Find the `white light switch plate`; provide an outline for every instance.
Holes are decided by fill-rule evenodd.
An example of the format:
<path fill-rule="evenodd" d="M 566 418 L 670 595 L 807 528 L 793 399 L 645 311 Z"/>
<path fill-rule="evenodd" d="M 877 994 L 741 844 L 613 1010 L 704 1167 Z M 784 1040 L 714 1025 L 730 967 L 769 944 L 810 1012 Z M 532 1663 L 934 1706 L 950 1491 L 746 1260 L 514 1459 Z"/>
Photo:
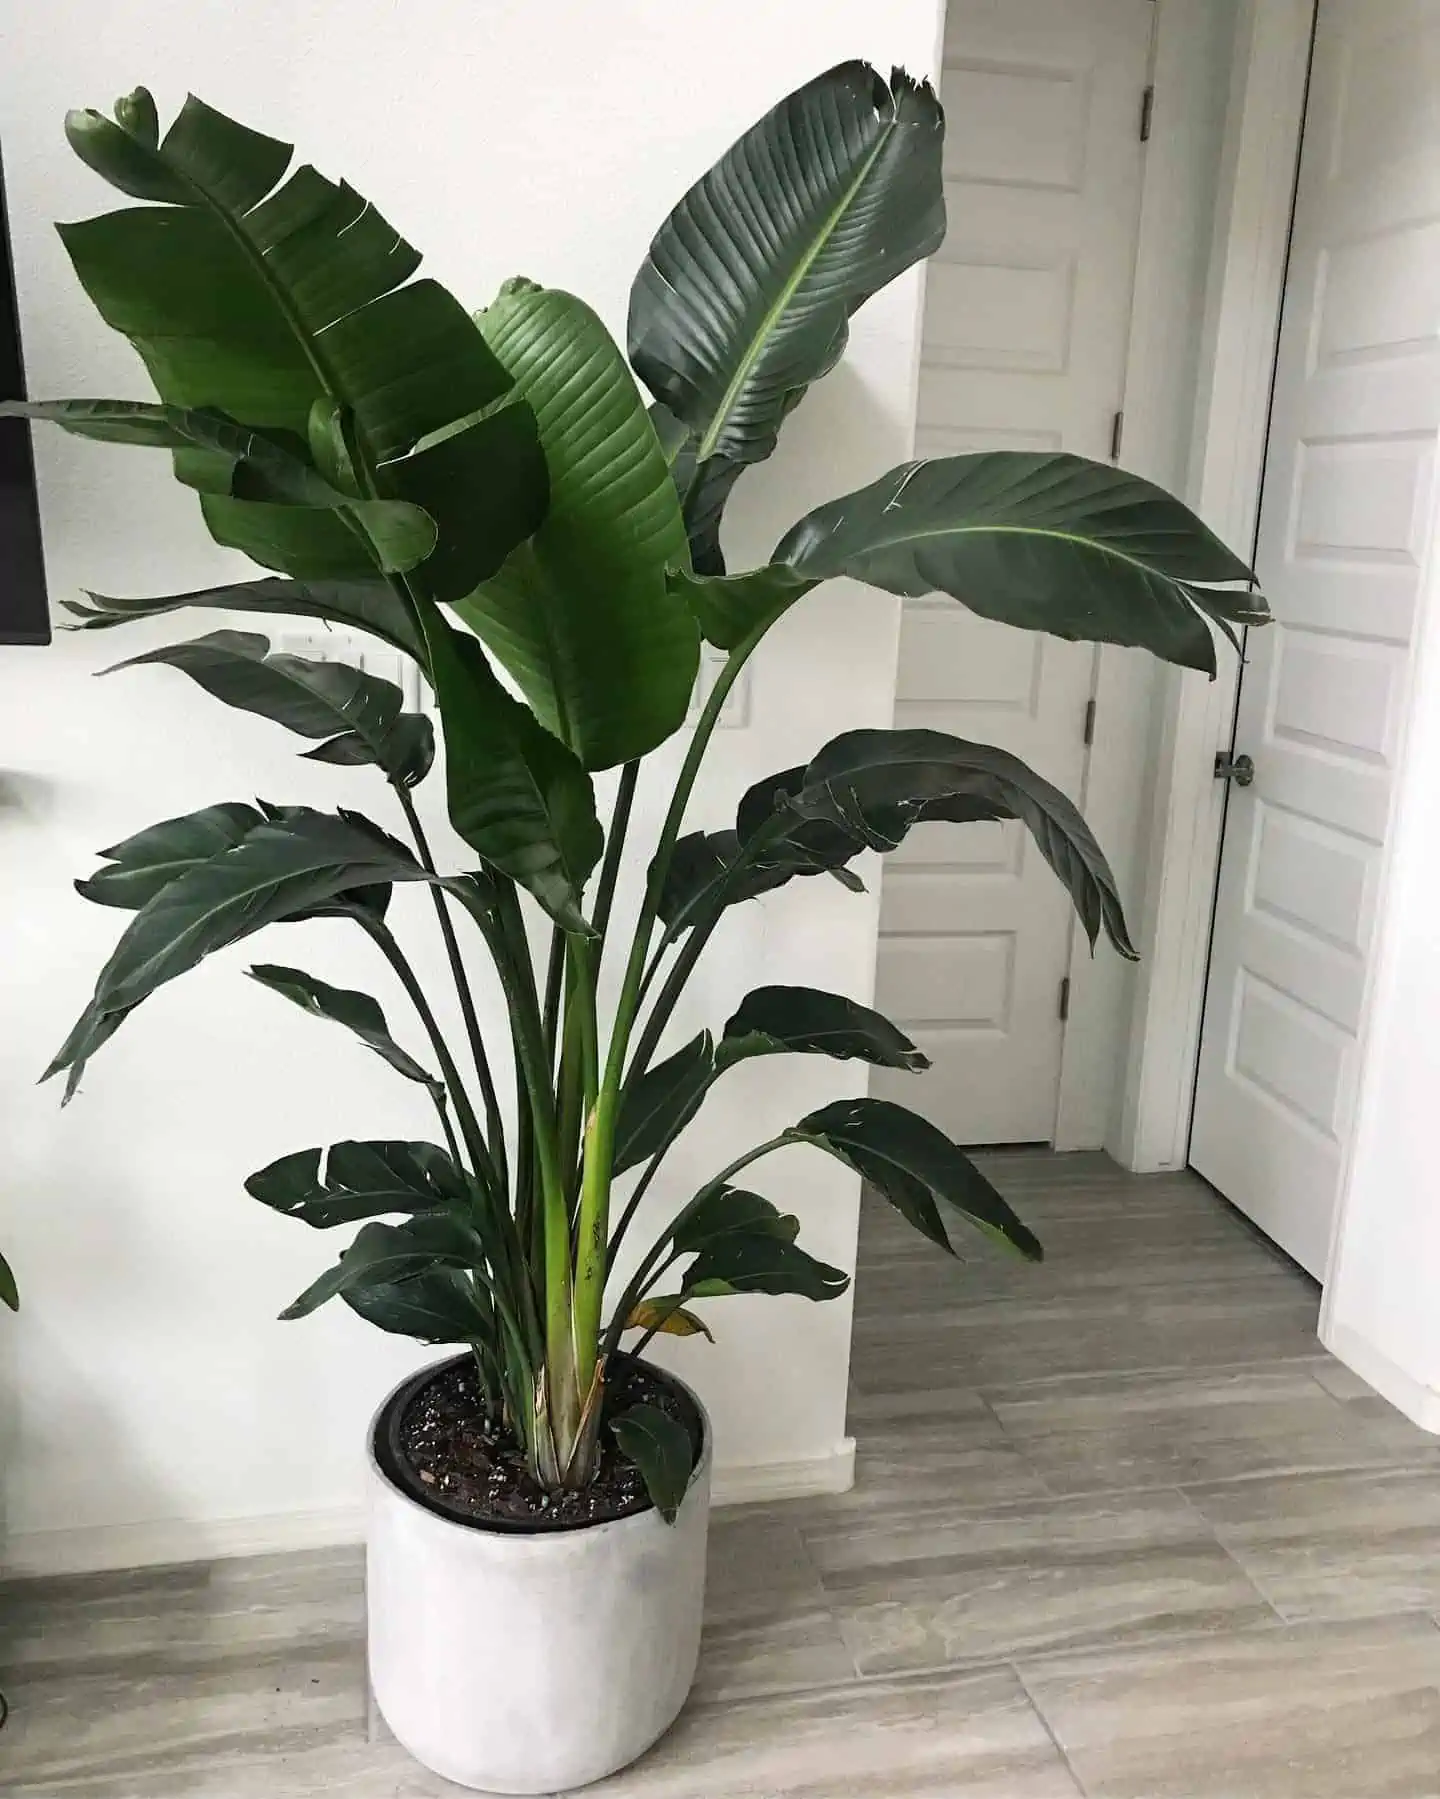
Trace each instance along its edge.
<path fill-rule="evenodd" d="M 750 671 L 748 667 L 743 670 L 728 694 L 717 721 L 718 728 L 743 729 L 750 725 L 751 704 Z M 703 645 L 700 669 L 688 712 L 688 722 L 695 723 L 727 659 L 725 652 Z"/>

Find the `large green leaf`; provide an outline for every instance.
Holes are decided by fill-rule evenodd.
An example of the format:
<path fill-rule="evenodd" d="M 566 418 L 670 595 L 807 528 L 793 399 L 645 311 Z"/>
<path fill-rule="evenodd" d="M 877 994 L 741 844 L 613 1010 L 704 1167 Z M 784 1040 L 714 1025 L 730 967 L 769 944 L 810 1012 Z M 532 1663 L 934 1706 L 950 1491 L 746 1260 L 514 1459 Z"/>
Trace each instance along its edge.
<path fill-rule="evenodd" d="M 596 314 L 574 295 L 512 280 L 479 319 L 481 331 L 535 413 L 550 476 L 550 508 L 534 539 L 515 553 L 502 571 L 458 608 L 515 679 L 544 723 L 595 770 L 640 757 L 680 728 L 698 670 L 698 632 L 684 605 L 666 589 L 666 570 L 687 562 L 685 528 L 665 456 L 624 358 Z"/>
<path fill-rule="evenodd" d="M 929 1067 L 929 1058 L 881 1014 L 846 997 L 816 989 L 779 985 L 752 990 L 728 1022 L 715 1051 L 719 1069 L 752 1057 L 781 1053 L 816 1053 L 838 1059 L 859 1059 L 877 1066 L 919 1071 Z"/>
<path fill-rule="evenodd" d="M 981 1232 L 1032 1260 L 1042 1260 L 1042 1246 L 965 1154 L 929 1121 L 894 1103 L 874 1098 L 844 1100 L 811 1114 L 785 1134 L 789 1140 L 821 1147 L 856 1171 L 928 1238 L 954 1253 L 936 1202 L 953 1207 Z"/>
<path fill-rule="evenodd" d="M 235 845 L 263 820 L 262 812 L 243 802 L 226 802 L 156 824 L 99 853 L 110 865 L 75 883 L 78 893 L 96 903 L 136 911 L 176 877 Z"/>
<path fill-rule="evenodd" d="M 747 1234 L 736 1232 L 717 1239 L 698 1254 L 682 1276 L 684 1291 L 697 1297 L 712 1297 L 724 1293 L 758 1293 L 796 1296 L 819 1302 L 841 1297 L 850 1285 L 847 1274 L 811 1256 L 792 1241 L 764 1232 Z"/>
<path fill-rule="evenodd" d="M 760 863 L 808 869 L 848 860 L 865 849 L 887 851 L 896 847 L 916 824 L 928 821 L 971 822 L 1002 819 L 1020 819 L 1069 893 L 1093 947 L 1102 928 L 1120 954 L 1135 958 L 1112 871 L 1081 814 L 1068 798 L 1009 753 L 934 731 L 854 731 L 832 740 L 784 792 L 760 784 L 743 797 L 737 815 L 740 839 L 755 846 Z"/>
<path fill-rule="evenodd" d="M 397 1213 L 414 1215 L 442 1211 L 466 1199 L 466 1180 L 443 1149 L 425 1142 L 380 1141 L 348 1142 L 290 1153 L 247 1178 L 246 1192 L 272 1209 L 321 1230 Z"/>
<path fill-rule="evenodd" d="M 140 907 L 99 976 L 90 1006 L 44 1076 L 80 1066 L 113 1033 L 117 1023 L 159 986 L 187 971 L 213 952 L 250 935 L 267 924 L 302 915 L 314 916 L 344 893 L 373 885 L 428 878 L 424 869 L 397 842 L 353 814 L 336 816 L 290 807 L 284 817 L 255 826 L 238 843 L 170 880 Z"/>
<path fill-rule="evenodd" d="M 897 71 L 888 83 L 865 62 L 848 62 L 826 72 L 787 97 L 756 125 L 683 197 L 659 231 L 632 288 L 629 331 L 631 361 L 652 392 L 693 433 L 700 470 L 715 455 L 737 464 L 760 461 L 772 451 L 782 419 L 808 385 L 831 369 L 844 350 L 850 315 L 873 293 L 940 245 L 945 226 L 941 157 L 944 116 L 931 88 Z"/>
<path fill-rule="evenodd" d="M 702 1031 L 689 1044 L 627 1083 L 622 1095 L 613 1156 L 613 1172 L 619 1174 L 649 1159 L 673 1139 L 697 1111 L 715 1075 L 715 1043 L 709 1031 Z"/>
<path fill-rule="evenodd" d="M 439 598 L 456 598 L 490 575 L 544 516 L 546 477 L 532 414 L 510 394 L 511 382 L 458 303 L 432 280 L 412 280 L 420 257 L 360 194 L 304 165 L 286 177 L 292 149 L 190 98 L 161 141 L 152 100 L 141 90 L 117 107 L 114 122 L 91 110 L 71 113 L 66 131 L 79 156 L 120 190 L 152 203 L 59 228 L 78 276 L 108 324 L 128 337 L 144 360 L 162 400 L 171 406 L 216 408 L 254 428 L 282 428 L 309 442 L 315 415 L 339 425 L 373 475 L 380 499 L 406 501 L 431 515 L 440 537 L 420 581 Z M 212 491 L 203 498 L 207 521 L 218 537 L 266 564 L 309 578 L 360 574 L 350 538 L 330 516 Z"/>
<path fill-rule="evenodd" d="M 0 1253 L 0 1302 L 13 1312 L 19 1312 L 19 1297 L 17 1284 L 11 1267 L 4 1255 Z"/>
<path fill-rule="evenodd" d="M 250 967 L 248 974 L 262 985 L 281 995 L 312 1015 L 344 1025 L 403 1077 L 425 1085 L 435 1092 L 443 1091 L 442 1084 L 411 1057 L 392 1037 L 381 1006 L 370 995 L 354 990 L 337 988 L 296 968 L 264 964 Z"/>
<path fill-rule="evenodd" d="M 462 1268 L 437 1267 L 392 1283 L 378 1283 L 344 1289 L 340 1295 L 357 1314 L 380 1329 L 434 1345 L 491 1340 L 495 1327 L 493 1309 L 471 1276 Z"/>
<path fill-rule="evenodd" d="M 671 936 L 715 916 L 716 911 L 782 885 L 793 877 L 845 871 L 847 864 L 866 850 L 894 849 L 915 825 L 928 821 L 969 822 L 1014 818 L 1023 822 L 1070 894 L 1093 945 L 1102 927 L 1120 954 L 1134 957 L 1113 875 L 1084 819 L 1069 799 L 1008 752 L 930 731 L 857 731 L 832 740 L 807 767 L 783 771 L 754 785 L 739 802 L 736 831 L 682 839 L 667 876 L 659 911 Z"/>
<path fill-rule="evenodd" d="M 700 1254 L 733 1238 L 769 1237 L 792 1244 L 800 1232 L 798 1218 L 783 1213 L 767 1198 L 746 1190 L 724 1185 L 705 1189 L 683 1211 L 671 1235 L 672 1246 L 677 1254 Z"/>
<path fill-rule="evenodd" d="M 473 1231 L 455 1217 L 444 1212 L 416 1215 L 399 1225 L 367 1223 L 336 1263 L 279 1315 L 285 1321 L 305 1316 L 338 1295 L 370 1287 L 388 1287 L 439 1268 L 467 1268 L 483 1265 L 485 1250 Z"/>
<path fill-rule="evenodd" d="M 448 807 L 454 828 L 485 861 L 529 890 L 548 912 L 569 930 L 585 930 L 581 907 L 585 883 L 601 854 L 603 839 L 590 778 L 573 753 L 502 687 L 478 642 L 467 633 L 454 629 L 432 605 L 422 615 L 445 742 Z"/>
<path fill-rule="evenodd" d="M 377 566 L 392 573 L 410 570 L 430 556 L 438 541 L 435 526 L 423 509 L 402 501 L 366 499 L 335 487 L 305 459 L 299 439 L 291 448 L 274 436 L 258 432 L 210 408 L 190 408 L 115 400 L 74 399 L 48 402 L 0 402 L 0 416 L 19 416 L 56 423 L 71 434 L 99 441 L 193 453 L 177 455 L 177 473 L 191 484 L 203 483 L 210 494 L 241 495 L 246 499 L 295 511 L 295 529 L 329 535 L 329 528 L 304 518 L 306 507 L 340 515 L 336 526 L 348 526 L 367 544 Z"/>
<path fill-rule="evenodd" d="M 652 1502 L 668 1524 L 674 1522 L 688 1487 L 694 1464 L 693 1445 L 684 1424 L 654 1405 L 640 1403 L 611 1421 L 611 1428 L 622 1454 L 639 1469 Z"/>
<path fill-rule="evenodd" d="M 426 650 L 409 610 L 392 588 L 376 575 L 352 580 L 294 581 L 271 577 L 164 597 L 118 597 L 89 594 L 86 602 L 62 601 L 63 608 L 78 622 L 73 629 L 105 629 L 136 619 L 145 619 L 192 607 L 208 610 L 257 612 L 266 615 L 312 617 L 346 629 L 368 632 L 426 666 Z"/>
<path fill-rule="evenodd" d="M 265 636 L 226 630 L 184 643 L 164 645 L 113 666 L 118 669 L 161 663 L 184 671 L 212 696 L 229 705 L 265 717 L 311 739 L 337 739 L 344 746 L 328 753 L 326 760 L 376 764 L 392 779 L 409 785 L 427 770 L 434 749 L 428 722 L 408 714 L 402 724 L 403 694 L 398 686 L 342 661 L 317 662 L 283 653 L 273 653 Z"/>
<path fill-rule="evenodd" d="M 1139 477 L 1113 467 L 1061 453 L 995 452 L 904 464 L 871 485 L 820 507 L 800 521 L 778 545 L 772 561 L 808 581 L 846 575 L 907 597 L 943 591 L 983 617 L 1065 638 L 1142 647 L 1166 660 L 1214 674 L 1216 653 L 1207 617 L 1228 631 L 1234 623 L 1266 623 L 1269 609 L 1260 595 L 1207 591 L 1213 585 L 1250 581 L 1250 570 L 1183 504 Z"/>

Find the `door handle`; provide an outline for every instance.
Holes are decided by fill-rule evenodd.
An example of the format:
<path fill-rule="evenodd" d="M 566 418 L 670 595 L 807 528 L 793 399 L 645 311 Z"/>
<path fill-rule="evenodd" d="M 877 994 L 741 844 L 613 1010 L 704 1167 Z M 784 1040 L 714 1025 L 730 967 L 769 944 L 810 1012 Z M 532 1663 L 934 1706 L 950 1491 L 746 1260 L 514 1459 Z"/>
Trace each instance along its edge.
<path fill-rule="evenodd" d="M 1253 758 L 1245 754 L 1237 756 L 1222 752 L 1215 757 L 1214 772 L 1215 778 L 1229 782 L 1241 787 L 1249 787 L 1257 777 Z"/>

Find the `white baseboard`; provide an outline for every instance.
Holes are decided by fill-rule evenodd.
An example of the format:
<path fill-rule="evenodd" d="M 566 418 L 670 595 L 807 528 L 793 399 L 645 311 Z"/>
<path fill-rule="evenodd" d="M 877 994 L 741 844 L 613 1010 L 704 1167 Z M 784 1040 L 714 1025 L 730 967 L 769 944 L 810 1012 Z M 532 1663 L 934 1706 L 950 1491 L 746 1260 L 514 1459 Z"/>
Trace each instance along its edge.
<path fill-rule="evenodd" d="M 16 1533 L 0 1544 L 0 1574 L 13 1578 L 86 1573 L 346 1545 L 363 1541 L 364 1510 L 354 1506 L 202 1522 L 177 1520 Z M 854 1482 L 855 1443 L 847 1437 L 828 1453 L 804 1460 L 716 1468 L 712 1502 L 718 1507 L 847 1492 Z"/>
<path fill-rule="evenodd" d="M 1440 1393 L 1406 1372 L 1344 1324 L 1334 1324 L 1321 1331 L 1322 1342 L 1338 1359 L 1423 1430 L 1440 1436 Z"/>
<path fill-rule="evenodd" d="M 855 1439 L 846 1436 L 829 1452 L 803 1460 L 732 1466 L 717 1465 L 712 1481 L 712 1502 L 717 1508 L 848 1492 L 855 1483 Z"/>
<path fill-rule="evenodd" d="M 207 1521 L 174 1520 L 13 1533 L 0 1546 L 0 1573 L 12 1577 L 86 1573 L 329 1547 L 363 1541 L 364 1507 L 355 1506 Z"/>

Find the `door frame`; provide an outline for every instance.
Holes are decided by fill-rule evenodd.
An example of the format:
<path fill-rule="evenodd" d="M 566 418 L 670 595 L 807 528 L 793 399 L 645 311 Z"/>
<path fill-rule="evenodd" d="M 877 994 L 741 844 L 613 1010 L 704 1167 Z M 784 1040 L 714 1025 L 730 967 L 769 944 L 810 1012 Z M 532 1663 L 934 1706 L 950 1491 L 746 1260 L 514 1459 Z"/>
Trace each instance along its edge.
<path fill-rule="evenodd" d="M 1240 0 L 1196 405 L 1194 443 L 1183 495 L 1221 536 L 1246 552 L 1254 545 L 1317 0 Z M 1142 949 L 1119 1112 L 1105 1145 L 1124 1166 L 1141 1173 L 1181 1168 L 1187 1159 L 1224 814 L 1224 789 L 1211 775 L 1215 754 L 1231 744 L 1239 666 L 1222 648 L 1219 677 L 1212 683 L 1181 670 L 1165 670 L 1146 752 L 1154 778 L 1144 819 L 1147 854 L 1138 939 Z"/>

